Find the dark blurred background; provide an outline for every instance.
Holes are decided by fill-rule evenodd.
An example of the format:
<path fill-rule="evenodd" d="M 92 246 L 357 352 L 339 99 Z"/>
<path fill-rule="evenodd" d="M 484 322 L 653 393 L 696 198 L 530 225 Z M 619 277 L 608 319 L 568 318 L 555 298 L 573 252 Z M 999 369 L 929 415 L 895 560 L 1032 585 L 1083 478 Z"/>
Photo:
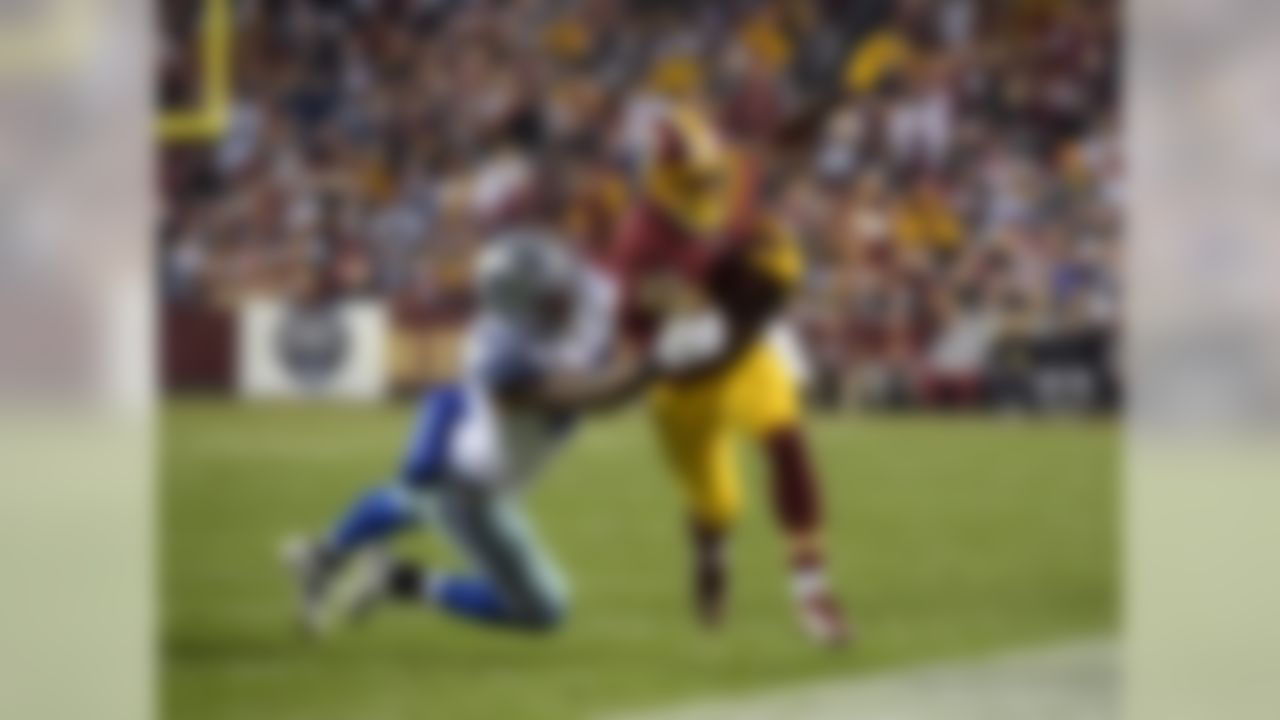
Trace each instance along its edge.
<path fill-rule="evenodd" d="M 794 311 L 814 367 L 813 400 L 822 406 L 879 409 L 979 409 L 1025 414 L 1109 412 L 1122 400 L 1116 365 L 1124 176 L 1119 125 L 1119 8 L 1115 2 L 1046 0 L 900 2 L 818 0 L 235 0 L 232 110 L 227 131 L 212 141 L 171 144 L 161 150 L 159 179 L 163 202 L 158 264 L 164 297 L 166 382 L 171 390 L 229 390 L 237 385 L 241 311 L 254 302 L 370 302 L 387 310 L 387 392 L 414 390 L 449 375 L 459 325 L 466 316 L 468 261 L 484 235 L 475 211 L 486 186 L 524 161 L 562 190 L 562 228 L 588 252 L 601 252 L 628 203 L 639 129 L 663 97 L 695 99 L 714 108 L 726 133 L 757 156 L 765 171 L 769 207 L 797 230 L 810 260 L 805 289 Z M 187 106 L 201 95 L 198 27 L 202 2 L 166 0 L 159 91 L 165 107 Z"/>

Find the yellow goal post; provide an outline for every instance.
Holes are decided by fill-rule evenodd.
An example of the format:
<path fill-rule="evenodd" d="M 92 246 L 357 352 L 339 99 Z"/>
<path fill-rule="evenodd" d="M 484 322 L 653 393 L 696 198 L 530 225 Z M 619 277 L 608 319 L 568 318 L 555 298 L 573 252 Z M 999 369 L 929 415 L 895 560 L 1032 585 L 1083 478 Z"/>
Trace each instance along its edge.
<path fill-rule="evenodd" d="M 232 85 L 232 0 L 203 0 L 199 30 L 200 98 L 194 107 L 162 112 L 157 119 L 157 129 L 160 140 L 167 143 L 186 143 L 210 141 L 222 135 L 230 120 Z"/>

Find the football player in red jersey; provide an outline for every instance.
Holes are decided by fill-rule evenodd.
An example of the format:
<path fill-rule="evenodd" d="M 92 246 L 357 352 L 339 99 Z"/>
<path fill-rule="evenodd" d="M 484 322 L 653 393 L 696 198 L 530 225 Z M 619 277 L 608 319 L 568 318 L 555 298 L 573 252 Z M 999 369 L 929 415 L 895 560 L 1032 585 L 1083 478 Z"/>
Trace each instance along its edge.
<path fill-rule="evenodd" d="M 822 644 L 840 645 L 850 634 L 827 575 L 820 484 L 803 432 L 798 362 L 781 321 L 783 309 L 803 273 L 801 254 L 787 231 L 760 209 L 755 196 L 755 174 L 746 158 L 730 149 L 701 113 L 690 107 L 672 107 L 658 123 L 656 138 L 645 160 L 638 196 L 618 229 L 610 262 L 621 283 L 624 324 L 636 341 L 671 345 L 670 352 L 687 356 L 680 374 L 656 382 L 649 399 L 663 450 L 682 487 L 690 516 L 695 606 L 701 621 L 712 627 L 724 618 L 727 592 L 726 543 L 741 506 L 741 481 L 733 450 L 734 436 L 744 432 L 762 448 L 769 468 L 772 504 L 785 540 L 794 600 L 805 629 Z"/>

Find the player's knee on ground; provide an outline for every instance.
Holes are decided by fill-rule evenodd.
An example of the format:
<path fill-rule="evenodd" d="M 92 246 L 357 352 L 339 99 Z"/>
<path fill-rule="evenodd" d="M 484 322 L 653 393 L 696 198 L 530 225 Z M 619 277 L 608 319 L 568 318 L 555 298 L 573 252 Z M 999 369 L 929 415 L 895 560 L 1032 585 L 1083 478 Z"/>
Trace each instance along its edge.
<path fill-rule="evenodd" d="M 505 575 L 506 580 L 502 582 L 505 599 L 509 609 L 511 622 L 523 628 L 534 631 L 553 631 L 565 622 L 569 614 L 570 596 L 568 585 L 556 567 L 545 557 L 536 557 L 519 564 L 520 570 Z"/>
<path fill-rule="evenodd" d="M 561 590 L 545 589 L 512 603 L 512 621 L 519 626 L 535 631 L 551 631 L 559 628 L 566 620 L 569 614 L 569 600 L 567 594 Z"/>

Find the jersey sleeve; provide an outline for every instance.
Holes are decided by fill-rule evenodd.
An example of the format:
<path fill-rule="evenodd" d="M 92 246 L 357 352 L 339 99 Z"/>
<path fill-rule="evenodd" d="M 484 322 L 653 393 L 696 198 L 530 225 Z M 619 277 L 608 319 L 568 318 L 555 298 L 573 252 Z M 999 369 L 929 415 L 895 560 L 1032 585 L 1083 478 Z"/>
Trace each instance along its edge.
<path fill-rule="evenodd" d="M 654 241 L 652 224 L 641 211 L 635 210 L 624 219 L 614 240 L 609 259 L 609 271 L 614 281 L 616 299 L 613 305 L 614 322 L 621 333 L 631 340 L 643 340 L 652 335 L 656 322 L 639 301 L 639 290 L 647 256 Z"/>

